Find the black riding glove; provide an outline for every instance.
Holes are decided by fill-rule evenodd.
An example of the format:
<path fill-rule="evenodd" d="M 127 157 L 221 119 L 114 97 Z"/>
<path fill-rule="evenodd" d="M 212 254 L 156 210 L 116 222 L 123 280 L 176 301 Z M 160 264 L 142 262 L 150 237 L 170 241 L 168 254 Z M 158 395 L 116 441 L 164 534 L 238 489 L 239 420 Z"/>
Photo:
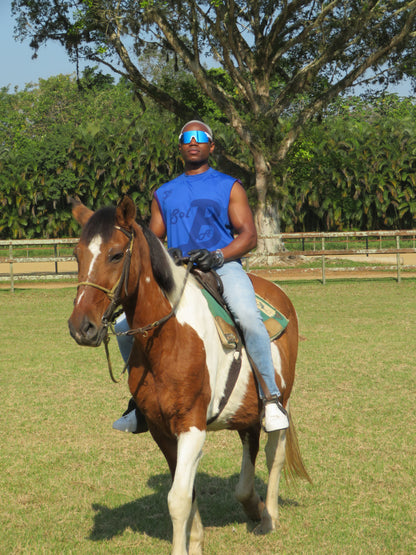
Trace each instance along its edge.
<path fill-rule="evenodd" d="M 220 267 L 224 264 L 224 256 L 220 250 L 214 251 L 216 252 L 211 252 L 206 249 L 197 249 L 189 251 L 190 261 L 194 263 L 198 268 L 205 272 L 209 271 L 211 268 Z"/>
<path fill-rule="evenodd" d="M 182 252 L 179 248 L 174 248 L 172 247 L 168 249 L 168 252 L 171 257 L 176 265 L 180 265 L 182 262 L 182 257 L 183 259 Z"/>

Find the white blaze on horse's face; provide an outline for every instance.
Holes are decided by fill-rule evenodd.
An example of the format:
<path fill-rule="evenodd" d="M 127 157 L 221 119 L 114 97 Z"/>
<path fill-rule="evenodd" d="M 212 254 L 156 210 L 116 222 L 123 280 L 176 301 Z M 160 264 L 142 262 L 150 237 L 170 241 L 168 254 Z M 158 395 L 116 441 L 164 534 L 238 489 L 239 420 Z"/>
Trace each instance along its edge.
<path fill-rule="evenodd" d="M 90 264 L 86 281 L 91 281 L 92 276 L 95 263 L 99 256 L 101 252 L 102 238 L 100 235 L 95 235 L 88 245 L 88 249 L 92 255 L 92 258 Z M 85 289 L 79 297 L 77 301 L 79 304 L 85 292 Z"/>
<path fill-rule="evenodd" d="M 102 238 L 99 234 L 93 237 L 88 246 L 88 248 L 92 255 L 92 260 L 91 260 L 88 274 L 88 278 L 91 278 L 94 266 L 95 263 L 98 257 L 101 252 Z"/>

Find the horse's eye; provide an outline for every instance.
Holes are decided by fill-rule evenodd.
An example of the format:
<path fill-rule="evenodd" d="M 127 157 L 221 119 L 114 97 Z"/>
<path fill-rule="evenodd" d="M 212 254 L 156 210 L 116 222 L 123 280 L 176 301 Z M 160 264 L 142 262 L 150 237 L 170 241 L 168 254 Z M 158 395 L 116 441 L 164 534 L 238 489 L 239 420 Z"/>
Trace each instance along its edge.
<path fill-rule="evenodd" d="M 123 252 L 119 252 L 115 254 L 110 256 L 110 262 L 112 263 L 116 263 L 120 262 L 123 258 L 124 254 Z"/>

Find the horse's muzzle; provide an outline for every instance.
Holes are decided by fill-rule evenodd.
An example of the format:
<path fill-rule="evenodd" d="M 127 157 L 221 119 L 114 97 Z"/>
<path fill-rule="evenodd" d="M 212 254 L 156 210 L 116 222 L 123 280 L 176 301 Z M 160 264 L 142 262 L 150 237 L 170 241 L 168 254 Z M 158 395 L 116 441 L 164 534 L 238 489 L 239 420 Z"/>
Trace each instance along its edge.
<path fill-rule="evenodd" d="M 103 325 L 98 326 L 89 320 L 87 316 L 85 316 L 76 324 L 73 322 L 72 317 L 68 320 L 68 323 L 70 334 L 79 345 L 86 346 L 99 347 L 106 334 L 106 329 Z"/>

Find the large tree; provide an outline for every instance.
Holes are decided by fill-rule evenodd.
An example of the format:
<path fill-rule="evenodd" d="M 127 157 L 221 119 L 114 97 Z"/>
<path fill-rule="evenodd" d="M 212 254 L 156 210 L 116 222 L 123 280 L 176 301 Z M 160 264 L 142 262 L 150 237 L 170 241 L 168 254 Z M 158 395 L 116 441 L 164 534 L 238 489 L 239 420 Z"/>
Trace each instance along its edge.
<path fill-rule="evenodd" d="M 213 101 L 250 153 L 251 160 L 239 163 L 245 171 L 252 169 L 257 194 L 256 221 L 261 235 L 270 235 L 279 231 L 278 209 L 274 198 L 276 166 L 283 160 L 305 124 L 318 114 L 336 97 L 362 80 L 370 78 L 386 84 L 412 74 L 414 66 L 416 1 L 378 0 L 178 0 L 13 0 L 12 7 L 17 19 L 17 34 L 22 38 L 30 37 L 35 52 L 48 40 L 60 41 L 74 60 L 84 57 L 103 64 L 132 81 L 138 93 L 150 97 L 163 107 L 183 119 L 202 115 L 195 112 L 195 104 L 170 93 L 141 62 L 145 56 L 164 54 L 159 60 L 168 59 L 170 54 L 193 75 L 200 90 Z M 208 70 L 213 66 L 222 67 L 229 79 L 225 87 L 217 72 Z M 259 249 L 270 253 L 276 243 L 261 241 Z"/>

